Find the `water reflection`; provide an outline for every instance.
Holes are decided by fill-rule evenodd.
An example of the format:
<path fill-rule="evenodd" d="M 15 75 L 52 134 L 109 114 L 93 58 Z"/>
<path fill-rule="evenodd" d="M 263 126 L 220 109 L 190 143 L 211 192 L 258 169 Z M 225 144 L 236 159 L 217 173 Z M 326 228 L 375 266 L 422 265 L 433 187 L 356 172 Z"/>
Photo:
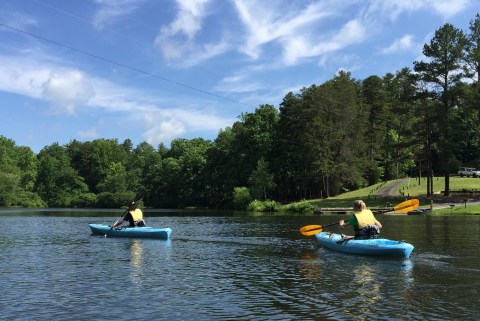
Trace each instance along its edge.
<path fill-rule="evenodd" d="M 143 248 L 142 241 L 138 239 L 133 239 L 130 247 L 131 255 L 131 264 L 138 269 L 142 268 L 141 267 L 142 262 Z"/>
<path fill-rule="evenodd" d="M 411 259 L 395 260 L 349 255 L 322 248 L 315 239 L 303 239 L 293 225 L 309 225 L 311 218 L 299 223 L 300 217 L 284 218 L 188 217 L 154 217 L 148 220 L 151 225 L 171 226 L 175 233 L 173 241 L 91 237 L 88 222 L 112 221 L 111 217 L 86 217 L 4 216 L 0 215 L 0 221 L 5 227 L 0 234 L 0 287 L 2 320 L 97 320 L 99 312 L 107 306 L 116 306 L 108 311 L 109 319 L 124 320 L 409 320 L 477 320 L 480 313 L 478 302 L 479 274 L 480 217 L 448 218 L 450 234 L 445 237 L 445 219 L 399 216 L 384 217 L 386 234 L 393 239 L 406 239 L 416 246 Z M 330 222 L 332 218 L 327 216 L 321 224 Z"/>
<path fill-rule="evenodd" d="M 405 259 L 402 264 L 402 271 L 401 278 L 404 280 L 406 285 L 410 285 L 414 282 L 413 273 L 413 261 L 410 259 Z"/>

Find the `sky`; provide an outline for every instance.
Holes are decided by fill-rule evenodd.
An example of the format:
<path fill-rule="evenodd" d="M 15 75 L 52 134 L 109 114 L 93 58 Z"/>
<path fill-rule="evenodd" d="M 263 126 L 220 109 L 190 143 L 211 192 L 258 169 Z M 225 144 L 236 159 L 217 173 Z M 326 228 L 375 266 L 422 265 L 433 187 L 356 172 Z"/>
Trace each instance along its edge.
<path fill-rule="evenodd" d="M 341 70 L 349 71 L 353 78 L 361 80 L 373 75 L 382 77 L 406 67 L 413 69 L 413 61 L 426 60 L 422 53 L 423 44 L 429 43 L 437 30 L 447 22 L 467 32 L 470 23 L 480 11 L 480 1 L 473 0 L 162 0 L 0 0 L 0 134 L 15 141 L 17 146 L 28 146 L 36 153 L 55 142 L 64 145 L 75 139 L 83 142 L 98 139 L 130 139 L 134 146 L 146 141 L 156 148 L 162 143 L 169 147 L 172 140 L 177 138 L 214 140 L 222 129 L 233 125 L 242 113 L 253 113 L 262 103 L 278 107 L 289 92 L 297 93 L 303 88 L 321 84 L 331 79 Z"/>

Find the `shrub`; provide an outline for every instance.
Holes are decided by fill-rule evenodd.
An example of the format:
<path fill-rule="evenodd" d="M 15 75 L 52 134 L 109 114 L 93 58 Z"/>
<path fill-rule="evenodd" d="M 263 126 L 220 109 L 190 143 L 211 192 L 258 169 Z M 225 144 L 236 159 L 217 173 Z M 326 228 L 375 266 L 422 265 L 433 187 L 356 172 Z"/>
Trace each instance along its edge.
<path fill-rule="evenodd" d="M 275 201 L 271 200 L 262 201 L 256 200 L 254 200 L 248 204 L 248 210 L 256 212 L 277 212 L 279 208 L 279 206 Z"/>
<path fill-rule="evenodd" d="M 37 193 L 26 191 L 22 191 L 18 193 L 17 193 L 15 198 L 11 205 L 11 206 L 15 207 L 36 208 L 41 208 L 46 207 L 45 203 L 40 197 Z"/>
<path fill-rule="evenodd" d="M 310 202 L 303 200 L 302 201 L 290 204 L 284 207 L 283 210 L 288 212 L 303 213 L 308 213 L 313 212 L 313 211 L 315 207 Z"/>
<path fill-rule="evenodd" d="M 246 187 L 235 187 L 234 190 L 233 197 L 233 201 L 234 209 L 240 210 L 244 210 L 248 208 L 250 201 L 251 203 L 251 197 L 249 189 Z"/>

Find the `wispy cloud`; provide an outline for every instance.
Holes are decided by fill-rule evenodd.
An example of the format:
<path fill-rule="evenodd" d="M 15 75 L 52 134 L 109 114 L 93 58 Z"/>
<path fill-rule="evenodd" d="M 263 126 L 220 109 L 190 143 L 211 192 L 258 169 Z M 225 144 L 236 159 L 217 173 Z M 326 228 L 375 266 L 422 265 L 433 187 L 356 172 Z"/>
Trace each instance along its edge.
<path fill-rule="evenodd" d="M 167 25 L 161 27 L 160 31 L 155 40 L 155 45 L 161 52 L 166 60 L 181 61 L 183 65 L 191 66 L 204 60 L 214 57 L 227 51 L 228 47 L 227 43 L 221 39 L 216 42 L 198 45 L 195 38 L 202 29 L 202 25 L 205 18 L 209 15 L 208 8 L 211 0 L 177 0 L 178 12 L 174 21 Z"/>
<path fill-rule="evenodd" d="M 34 17 L 30 15 L 22 13 L 16 11 L 4 10 L 0 10 L 0 20 L 5 24 L 11 27 L 23 30 L 27 29 L 31 26 L 38 26 L 38 20 Z M 0 31 L 9 31 L 9 29 L 0 28 Z"/>
<path fill-rule="evenodd" d="M 424 10 L 432 11 L 446 19 L 447 18 L 454 16 L 468 8 L 471 4 L 472 0 L 391 0 L 387 1 L 379 0 L 372 0 L 365 11 L 371 17 L 387 17 L 392 20 L 396 20 L 400 14 L 409 13 Z"/>
<path fill-rule="evenodd" d="M 402 14 L 416 12 L 423 10 L 432 10 L 443 17 L 453 16 L 466 9 L 471 4 L 471 0 L 406 0 L 336 1 L 330 0 L 305 3 L 278 0 L 274 2 L 260 2 L 252 0 L 233 0 L 233 8 L 237 13 L 237 19 L 243 28 L 238 29 L 238 23 L 224 24 L 223 36 L 215 41 L 200 46 L 198 38 L 207 20 L 215 18 L 214 0 L 177 0 L 178 10 L 175 20 L 161 28 L 155 42 L 166 60 L 179 62 L 184 66 L 191 66 L 231 51 L 235 50 L 249 57 L 251 63 L 259 62 L 267 58 L 278 67 L 303 63 L 305 58 L 325 59 L 327 55 L 360 43 L 375 34 L 386 19 L 395 20 Z M 397 46 L 406 46 L 409 38 L 404 38 Z M 235 26 L 236 30 L 227 28 Z M 354 13 L 348 16 L 345 12 Z"/>
<path fill-rule="evenodd" d="M 235 0 L 235 5 L 240 19 L 243 23 L 247 32 L 245 44 L 239 49 L 253 59 L 258 59 L 262 50 L 262 46 L 272 42 L 280 45 L 284 51 L 293 44 L 297 45 L 301 51 L 312 42 L 305 37 L 312 36 L 312 32 L 306 30 L 313 24 L 333 15 L 334 8 L 325 6 L 321 3 L 312 4 L 305 7 L 296 8 L 289 5 L 285 2 L 280 3 L 284 6 L 278 5 L 272 5 L 272 2 L 264 3 L 260 3 L 256 1 L 240 0 Z M 286 54 L 287 60 L 295 60 L 291 52 Z"/>
<path fill-rule="evenodd" d="M 80 117 L 85 115 L 87 109 L 93 110 L 97 109 L 128 118 L 130 123 L 135 120 L 137 128 L 143 128 L 143 137 L 152 144 L 167 143 L 172 139 L 183 135 L 187 132 L 208 132 L 216 134 L 219 129 L 231 125 L 234 120 L 229 117 L 223 117 L 210 110 L 205 110 L 205 104 L 198 102 L 196 107 L 190 102 L 175 96 L 175 101 L 162 101 L 146 92 L 132 88 L 120 86 L 108 80 L 96 78 L 79 70 L 45 63 L 38 54 L 34 59 L 30 59 L 22 57 L 0 56 L 0 90 L 42 100 L 50 104 L 52 111 L 58 114 Z M 77 133 L 84 138 L 96 136 L 98 128 L 94 129 L 90 127 Z"/>
<path fill-rule="evenodd" d="M 107 25 L 112 23 L 125 16 L 132 14 L 144 0 L 94 0 L 99 5 L 99 9 L 95 14 L 93 20 L 93 24 L 97 29 L 101 30 Z"/>
<path fill-rule="evenodd" d="M 94 128 L 90 128 L 83 130 L 78 131 L 77 133 L 80 138 L 87 139 L 95 139 L 100 137 L 97 128 L 93 127 Z"/>

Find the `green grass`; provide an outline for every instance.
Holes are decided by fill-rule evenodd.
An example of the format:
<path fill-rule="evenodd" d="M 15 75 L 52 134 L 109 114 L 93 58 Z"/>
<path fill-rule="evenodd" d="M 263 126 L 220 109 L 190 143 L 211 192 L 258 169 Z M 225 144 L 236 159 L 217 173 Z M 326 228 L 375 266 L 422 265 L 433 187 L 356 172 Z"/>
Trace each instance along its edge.
<path fill-rule="evenodd" d="M 411 178 L 400 189 L 404 194 L 406 196 L 417 197 L 426 195 L 426 178 L 422 178 L 419 184 L 419 180 Z M 471 189 L 476 189 L 480 190 L 480 178 L 454 177 L 450 177 L 450 190 Z M 433 188 L 434 194 L 439 195 L 444 191 L 445 185 L 445 181 L 444 177 L 434 177 L 433 184 Z"/>
<path fill-rule="evenodd" d="M 441 216 L 446 215 L 480 215 L 480 205 L 478 204 L 468 205 L 468 201 L 466 207 L 463 205 L 458 205 L 458 204 L 454 207 L 453 208 L 433 209 L 431 215 Z"/>
<path fill-rule="evenodd" d="M 405 180 L 405 184 L 399 187 L 397 196 L 393 197 L 381 197 L 376 195 L 379 189 L 395 182 L 394 180 L 380 183 L 361 189 L 344 193 L 336 196 L 325 199 L 320 199 L 306 200 L 282 206 L 282 210 L 294 210 L 298 208 L 332 208 L 351 207 L 354 200 L 363 199 L 368 207 L 385 207 L 390 208 L 404 201 L 408 198 L 419 198 L 421 207 L 429 207 L 431 201 L 426 198 L 426 177 L 420 180 L 413 178 Z M 467 201 L 467 207 L 461 206 L 456 206 L 452 208 L 438 209 L 433 209 L 430 215 L 480 215 L 480 205 L 470 205 Z M 480 190 L 480 178 L 454 177 L 450 177 L 450 190 L 473 189 Z M 444 177 L 434 177 L 433 188 L 435 194 L 435 198 L 443 198 L 441 193 L 444 189 Z"/>
<path fill-rule="evenodd" d="M 303 200 L 299 202 L 288 204 L 281 207 L 281 211 L 289 211 L 307 213 L 311 210 L 317 208 L 351 208 L 354 200 L 363 199 L 368 207 L 380 207 L 391 208 L 400 203 L 406 200 L 406 198 L 402 196 L 392 197 L 380 197 L 375 195 L 381 187 L 387 186 L 395 181 L 390 181 L 377 184 L 361 189 L 345 193 L 325 199 L 321 199 Z M 309 209 L 307 210 L 298 210 L 300 209 Z"/>

